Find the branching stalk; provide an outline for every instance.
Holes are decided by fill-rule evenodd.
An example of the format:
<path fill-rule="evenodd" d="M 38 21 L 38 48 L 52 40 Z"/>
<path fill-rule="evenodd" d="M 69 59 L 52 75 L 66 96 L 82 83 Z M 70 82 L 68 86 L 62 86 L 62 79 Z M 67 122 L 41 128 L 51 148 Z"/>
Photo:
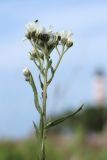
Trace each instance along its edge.
<path fill-rule="evenodd" d="M 39 76 L 40 86 L 42 90 L 42 105 L 39 101 L 40 101 L 36 85 L 33 79 L 33 77 L 31 73 L 28 68 L 25 68 L 23 71 L 25 78 L 26 81 L 28 81 L 32 88 L 34 95 L 34 100 L 35 106 L 40 116 L 40 126 L 38 127 L 35 122 L 33 122 L 36 132 L 39 138 L 38 138 L 40 143 L 39 143 L 41 148 L 40 149 L 40 160 L 46 160 L 46 150 L 45 146 L 46 136 L 46 130 L 62 122 L 78 113 L 82 108 L 82 106 L 75 112 L 73 114 L 64 116 L 53 121 L 48 123 L 46 121 L 46 110 L 47 92 L 47 88 L 48 86 L 51 82 L 58 68 L 63 56 L 68 49 L 73 45 L 71 34 L 72 33 L 67 32 L 63 32 L 61 33 L 50 31 L 44 27 L 43 27 L 38 24 L 38 20 L 35 21 L 30 23 L 26 26 L 26 30 L 25 35 L 26 37 L 30 42 L 32 46 L 33 47 L 31 52 L 30 53 L 30 58 L 35 64 L 39 71 Z M 56 47 L 56 51 L 58 52 L 59 58 L 55 66 L 53 68 L 51 53 Z M 51 76 L 49 80 L 48 78 L 48 72 L 49 68 L 51 71 Z M 59 51 L 58 46 L 62 46 L 62 50 L 60 54 L 60 49 Z M 41 77 L 42 75 L 42 79 Z"/>
<path fill-rule="evenodd" d="M 48 86 L 50 84 L 52 80 L 57 69 L 60 63 L 65 52 L 64 49 L 65 46 L 63 44 L 62 48 L 62 52 L 59 57 L 58 61 L 55 67 L 52 75 L 48 82 Z"/>

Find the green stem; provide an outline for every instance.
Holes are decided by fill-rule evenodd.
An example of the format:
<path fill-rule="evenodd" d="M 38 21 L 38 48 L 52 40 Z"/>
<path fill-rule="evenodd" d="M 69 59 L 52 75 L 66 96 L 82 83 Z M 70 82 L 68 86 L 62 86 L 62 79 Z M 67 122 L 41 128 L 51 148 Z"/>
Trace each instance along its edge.
<path fill-rule="evenodd" d="M 47 64 L 45 71 L 44 80 L 43 95 L 43 102 L 42 107 L 43 107 L 42 122 L 42 128 L 43 126 L 42 130 L 43 134 L 42 132 L 42 139 L 41 154 L 41 160 L 46 160 L 45 146 L 46 134 L 46 106 L 47 92 L 47 80 L 48 66 L 48 61 Z"/>
<path fill-rule="evenodd" d="M 57 51 L 59 56 L 60 56 L 60 53 L 57 46 L 55 47 Z"/>
<path fill-rule="evenodd" d="M 37 45 L 34 45 L 31 40 L 31 43 L 33 47 L 35 48 L 36 51 L 37 60 L 38 60 L 39 66 L 37 65 L 36 61 L 33 62 L 36 64 L 37 67 L 40 71 L 43 76 L 44 73 L 43 73 L 43 66 L 41 62 L 41 60 L 39 56 L 39 52 L 38 52 Z M 40 67 L 40 68 L 39 68 Z"/>
<path fill-rule="evenodd" d="M 57 63 L 55 67 L 54 71 L 55 73 L 60 63 L 63 56 L 65 52 L 64 53 L 64 48 L 65 46 L 63 44 L 62 53 L 63 54 L 61 54 Z"/>
<path fill-rule="evenodd" d="M 35 47 L 37 57 L 40 67 L 41 71 L 43 72 L 43 69 L 41 61 L 39 56 L 38 49 Z M 42 73 L 42 74 L 43 74 L 44 73 Z"/>
<path fill-rule="evenodd" d="M 50 84 L 52 80 L 57 69 L 61 61 L 64 54 L 67 50 L 64 51 L 65 46 L 63 45 L 62 49 L 62 53 L 60 54 L 59 59 L 54 69 L 54 71 L 51 77 L 48 82 L 48 86 Z"/>
<path fill-rule="evenodd" d="M 36 66 L 40 72 L 42 76 L 44 76 L 43 67 L 42 68 L 40 67 L 39 66 L 35 60 L 33 61 Z"/>

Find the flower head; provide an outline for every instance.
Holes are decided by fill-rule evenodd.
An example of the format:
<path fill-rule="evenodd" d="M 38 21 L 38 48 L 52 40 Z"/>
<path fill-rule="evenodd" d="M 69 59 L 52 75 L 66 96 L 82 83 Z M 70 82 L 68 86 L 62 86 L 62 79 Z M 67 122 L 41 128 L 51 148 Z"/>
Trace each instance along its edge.
<path fill-rule="evenodd" d="M 26 27 L 25 36 L 26 38 L 31 39 L 32 35 L 32 33 L 35 33 L 37 26 L 38 28 L 38 23 L 32 22 L 28 23 L 25 27 Z"/>
<path fill-rule="evenodd" d="M 25 80 L 28 81 L 30 80 L 31 73 L 27 67 L 24 69 L 23 68 L 23 73 L 25 77 Z"/>
<path fill-rule="evenodd" d="M 34 21 L 29 23 L 25 26 L 26 28 L 25 36 L 29 39 L 31 39 L 32 38 L 32 34 L 33 32 L 35 36 L 38 35 L 42 34 L 40 35 L 49 34 L 51 33 L 51 29 L 49 28 L 50 29 L 46 29 L 44 26 L 40 25 L 38 21 Z M 28 35 L 30 35 L 30 38 L 29 37 Z"/>
<path fill-rule="evenodd" d="M 73 44 L 73 42 L 71 38 L 68 38 L 66 44 L 66 45 L 68 48 L 72 46 Z"/>
<path fill-rule="evenodd" d="M 27 24 L 26 27 L 27 31 L 30 32 L 31 32 L 35 31 L 38 26 L 38 21 L 37 23 L 35 22 L 31 22 Z"/>
<path fill-rule="evenodd" d="M 63 31 L 62 31 L 60 35 L 61 37 L 61 43 L 68 46 L 69 45 L 67 44 L 72 42 L 72 36 L 71 38 L 72 33 L 71 32 Z"/>

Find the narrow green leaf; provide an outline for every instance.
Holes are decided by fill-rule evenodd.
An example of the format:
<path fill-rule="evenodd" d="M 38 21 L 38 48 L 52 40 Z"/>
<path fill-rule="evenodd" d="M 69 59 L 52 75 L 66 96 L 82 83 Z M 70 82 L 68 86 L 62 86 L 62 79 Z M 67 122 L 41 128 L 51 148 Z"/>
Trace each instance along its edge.
<path fill-rule="evenodd" d="M 42 91 L 43 89 L 43 85 L 40 74 L 39 75 L 39 79 L 41 87 Z"/>
<path fill-rule="evenodd" d="M 54 126 L 59 124 L 67 119 L 72 117 L 76 114 L 83 108 L 84 104 L 82 104 L 79 109 L 78 109 L 73 113 L 60 118 L 51 122 L 50 122 L 46 125 L 46 129 L 47 129 Z"/>
<path fill-rule="evenodd" d="M 48 80 L 47 84 L 49 85 L 51 82 L 54 76 L 54 72 L 55 74 L 53 67 L 51 65 L 51 69 L 50 67 L 52 75 L 50 79 Z"/>
<path fill-rule="evenodd" d="M 52 60 L 49 60 L 49 68 L 50 68 L 52 64 Z"/>
<path fill-rule="evenodd" d="M 37 110 L 41 115 L 42 111 L 39 105 L 37 97 L 35 93 L 34 94 L 34 103 Z"/>
<path fill-rule="evenodd" d="M 39 136 L 39 130 L 35 122 L 33 120 L 33 123 L 36 133 L 37 136 Z"/>
<path fill-rule="evenodd" d="M 30 80 L 30 84 L 32 87 L 34 94 L 34 100 L 35 106 L 38 112 L 41 114 L 42 112 L 41 108 L 39 104 L 38 94 L 36 86 L 33 79 L 32 75 L 31 74 Z"/>
<path fill-rule="evenodd" d="M 52 66 L 51 65 L 51 70 L 52 76 L 54 74 L 54 70 Z"/>

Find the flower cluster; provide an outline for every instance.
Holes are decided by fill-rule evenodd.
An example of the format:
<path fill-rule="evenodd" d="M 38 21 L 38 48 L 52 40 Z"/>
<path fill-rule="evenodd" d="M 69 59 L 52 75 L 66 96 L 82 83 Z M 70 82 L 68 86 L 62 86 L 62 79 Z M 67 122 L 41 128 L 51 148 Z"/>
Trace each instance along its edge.
<path fill-rule="evenodd" d="M 38 51 L 40 56 L 41 56 L 42 59 L 43 57 L 42 53 L 44 52 L 46 54 L 50 54 L 56 46 L 60 45 L 64 45 L 69 48 L 70 47 L 73 45 L 72 39 L 71 35 L 72 35 L 71 33 L 63 31 L 62 33 L 57 32 L 53 32 L 50 26 L 48 29 L 47 29 L 39 24 L 39 23 L 36 19 L 36 21 L 28 23 L 26 26 L 26 28 L 25 37 L 29 40 L 30 40 L 31 43 L 33 47 L 33 50 L 31 50 L 30 55 L 30 59 L 32 60 L 37 57 L 37 53 L 36 52 Z M 34 49 L 36 48 L 37 50 Z"/>

